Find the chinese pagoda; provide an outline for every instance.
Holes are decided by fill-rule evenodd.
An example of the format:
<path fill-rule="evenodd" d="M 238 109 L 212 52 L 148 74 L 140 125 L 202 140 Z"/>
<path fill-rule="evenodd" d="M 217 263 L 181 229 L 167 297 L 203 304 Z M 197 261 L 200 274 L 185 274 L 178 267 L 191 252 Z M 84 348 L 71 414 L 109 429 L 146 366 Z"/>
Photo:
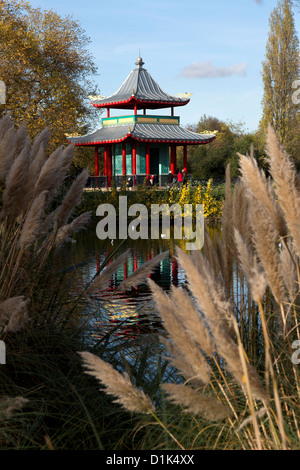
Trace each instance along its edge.
<path fill-rule="evenodd" d="M 176 146 L 183 146 L 184 152 L 184 169 L 187 173 L 187 146 L 209 144 L 216 136 L 212 134 L 199 134 L 188 130 L 180 125 L 180 118 L 174 115 L 174 108 L 188 104 L 190 100 L 189 95 L 171 96 L 164 92 L 144 67 L 144 63 L 141 57 L 138 57 L 134 68 L 119 89 L 109 97 L 91 97 L 91 104 L 97 108 L 107 108 L 107 116 L 101 120 L 102 127 L 91 134 L 75 137 L 67 137 L 68 142 L 76 146 L 91 146 L 95 148 L 95 176 L 99 176 L 99 158 L 102 154 L 104 158 L 104 173 L 106 184 L 111 187 L 112 177 L 132 177 L 134 184 L 142 183 L 148 175 L 156 175 L 160 185 L 170 170 L 174 175 L 177 171 L 176 154 Z M 146 114 L 146 110 L 155 110 L 164 108 L 171 108 L 171 113 L 167 115 Z M 112 117 L 110 111 L 114 109 L 130 110 L 126 115 Z"/>

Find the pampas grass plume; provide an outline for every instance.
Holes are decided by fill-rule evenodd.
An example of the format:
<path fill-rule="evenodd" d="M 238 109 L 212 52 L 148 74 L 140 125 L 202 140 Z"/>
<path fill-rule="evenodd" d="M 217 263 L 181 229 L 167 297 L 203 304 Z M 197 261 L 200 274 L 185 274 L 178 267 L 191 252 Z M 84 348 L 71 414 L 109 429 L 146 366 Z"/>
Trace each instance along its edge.
<path fill-rule="evenodd" d="M 136 270 L 126 279 L 121 283 L 118 289 L 120 291 L 125 291 L 139 284 L 144 282 L 147 277 L 151 274 L 156 267 L 169 253 L 169 251 L 165 251 L 157 255 L 153 258 L 145 263 L 144 263 Z"/>
<path fill-rule="evenodd" d="M 19 245 L 21 249 L 24 249 L 31 245 L 31 244 L 36 238 L 38 234 L 44 213 L 45 209 L 45 205 L 49 192 L 44 190 L 40 195 L 36 197 L 32 204 L 30 209 L 25 219 L 22 229 L 19 241 Z"/>
<path fill-rule="evenodd" d="M 123 253 L 116 259 L 107 265 L 96 279 L 93 281 L 88 290 L 91 293 L 96 291 L 105 289 L 108 285 L 110 280 L 113 275 L 123 264 L 127 259 L 129 255 L 130 251 L 130 248 Z"/>
<path fill-rule="evenodd" d="M 142 413 L 146 414 L 153 413 L 155 410 L 153 403 L 147 395 L 132 384 L 127 373 L 122 374 L 117 371 L 109 364 L 93 354 L 88 352 L 79 352 L 80 355 L 83 361 L 86 373 L 95 377 L 101 384 L 105 386 L 107 393 L 118 398 L 114 402 L 121 404 L 126 410 L 137 413 Z"/>
<path fill-rule="evenodd" d="M 199 415 L 210 421 L 221 421 L 227 418 L 231 417 L 232 413 L 230 409 L 222 404 L 217 398 L 206 396 L 198 392 L 189 386 L 178 384 L 168 383 L 161 386 L 169 396 L 169 400 L 176 404 L 186 407 L 184 411 L 195 415 Z"/>
<path fill-rule="evenodd" d="M 57 211 L 56 222 L 57 228 L 67 223 L 72 213 L 74 208 L 78 205 L 81 199 L 82 193 L 88 178 L 89 174 L 87 168 L 79 174 L 69 190 L 65 196 L 60 207 L 59 207 Z"/>
<path fill-rule="evenodd" d="M 11 332 L 15 333 L 23 329 L 25 325 L 25 323 L 29 320 L 27 307 L 30 300 L 25 298 L 24 296 L 16 296 L 18 297 L 13 297 L 1 302 L 0 307 L 0 331 L 7 332 Z"/>

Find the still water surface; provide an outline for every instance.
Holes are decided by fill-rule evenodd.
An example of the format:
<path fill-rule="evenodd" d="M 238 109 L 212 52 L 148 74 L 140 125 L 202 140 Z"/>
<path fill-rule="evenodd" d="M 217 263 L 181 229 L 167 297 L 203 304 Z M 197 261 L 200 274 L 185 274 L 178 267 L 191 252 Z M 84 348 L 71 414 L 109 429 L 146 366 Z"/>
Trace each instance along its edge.
<path fill-rule="evenodd" d="M 117 288 L 121 282 L 143 264 L 159 253 L 169 250 L 169 254 L 155 269 L 151 276 L 154 281 L 165 290 L 169 289 L 171 284 L 184 286 L 186 281 L 184 272 L 175 259 L 174 253 L 176 244 L 184 248 L 185 244 L 184 240 L 161 239 L 157 240 L 134 240 L 128 239 L 121 242 L 117 240 L 98 240 L 95 227 L 79 234 L 75 242 L 68 246 L 60 253 L 59 267 L 67 270 L 70 281 L 72 285 L 71 290 L 74 295 L 80 293 L 89 282 L 93 279 L 108 256 L 116 250 L 113 259 L 130 247 L 130 252 L 126 261 L 113 276 L 107 289 L 93 293 L 85 303 L 85 310 L 101 313 L 93 325 L 95 337 L 103 335 L 110 328 L 115 326 L 115 336 L 121 339 L 135 339 L 139 336 L 159 332 L 161 326 L 156 307 L 146 282 L 124 293 L 118 292 Z"/>

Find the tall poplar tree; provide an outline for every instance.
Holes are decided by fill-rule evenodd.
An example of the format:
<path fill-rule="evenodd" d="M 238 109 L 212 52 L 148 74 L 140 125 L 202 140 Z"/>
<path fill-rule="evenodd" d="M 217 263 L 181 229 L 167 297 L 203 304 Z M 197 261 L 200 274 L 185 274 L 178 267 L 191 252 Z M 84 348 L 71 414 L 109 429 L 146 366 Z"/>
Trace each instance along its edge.
<path fill-rule="evenodd" d="M 266 57 L 263 63 L 263 69 L 262 73 L 264 89 L 263 102 L 263 113 L 260 126 L 265 133 L 268 123 L 273 126 L 282 144 L 287 145 L 291 135 L 290 131 L 292 124 L 294 127 L 299 111 L 299 106 L 293 103 L 292 96 L 294 91 L 293 84 L 299 77 L 299 41 L 296 32 L 292 8 L 293 4 L 292 0 L 279 0 L 277 7 L 273 11 L 269 19 L 270 29 L 266 49 Z"/>

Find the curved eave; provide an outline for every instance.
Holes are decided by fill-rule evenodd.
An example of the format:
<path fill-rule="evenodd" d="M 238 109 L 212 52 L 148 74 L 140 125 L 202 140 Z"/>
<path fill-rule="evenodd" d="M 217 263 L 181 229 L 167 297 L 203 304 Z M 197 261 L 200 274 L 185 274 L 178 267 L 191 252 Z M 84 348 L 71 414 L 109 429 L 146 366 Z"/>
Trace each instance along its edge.
<path fill-rule="evenodd" d="M 106 139 L 92 139 L 87 141 L 81 140 L 80 142 L 80 138 L 67 139 L 69 143 L 75 146 L 93 146 L 97 145 L 101 146 L 109 144 L 114 144 L 121 143 L 125 141 L 132 141 L 147 143 L 163 143 L 167 144 L 188 145 L 204 145 L 212 142 L 216 137 L 216 135 L 211 135 L 206 138 L 199 138 L 200 136 L 196 138 L 186 138 L 182 139 L 178 138 L 164 138 L 162 137 L 152 138 L 141 136 L 134 135 L 134 132 L 129 132 L 123 136 L 118 138 Z"/>
<path fill-rule="evenodd" d="M 145 139 L 133 137 L 130 133 L 129 135 L 121 139 L 97 141 L 91 142 L 73 143 L 69 141 L 68 142 L 73 145 L 77 147 L 82 146 L 93 146 L 97 145 L 101 146 L 109 144 L 114 144 L 121 143 L 127 140 L 134 140 L 138 142 L 151 143 L 166 143 L 181 145 L 204 145 L 212 142 L 215 137 L 206 140 L 200 141 L 175 140 L 151 139 Z"/>
<path fill-rule="evenodd" d="M 78 141 L 74 142 L 74 139 L 73 141 L 68 139 L 67 140 L 69 143 L 75 146 L 92 146 L 99 145 L 101 146 L 106 144 L 119 143 L 125 141 L 131 137 L 132 137 L 131 133 L 129 133 L 123 137 L 117 139 L 101 140 L 97 140 L 85 142 L 79 140 L 80 138 L 76 138 L 78 139 Z"/>
<path fill-rule="evenodd" d="M 150 100 L 142 99 L 131 96 L 130 98 L 122 100 L 113 101 L 106 101 L 108 100 L 97 102 L 90 102 L 94 107 L 105 108 L 111 108 L 113 107 L 118 108 L 133 109 L 136 105 L 138 109 L 148 108 L 151 109 L 156 109 L 174 106 L 175 107 L 179 106 L 183 106 L 189 103 L 190 99 L 179 101 L 172 100 L 168 101 L 158 100 Z"/>

